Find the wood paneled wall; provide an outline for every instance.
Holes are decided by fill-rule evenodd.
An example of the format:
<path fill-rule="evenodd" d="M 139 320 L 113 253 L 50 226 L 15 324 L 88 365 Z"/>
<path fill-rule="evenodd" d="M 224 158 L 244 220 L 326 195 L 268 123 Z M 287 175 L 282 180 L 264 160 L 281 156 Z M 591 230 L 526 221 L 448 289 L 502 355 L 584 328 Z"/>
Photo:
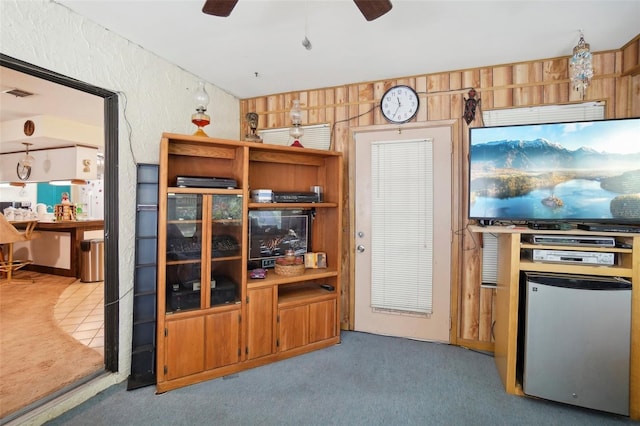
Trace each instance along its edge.
<path fill-rule="evenodd" d="M 241 101 L 241 118 L 251 111 L 259 114 L 259 129 L 290 127 L 289 110 L 294 99 L 299 99 L 303 110 L 303 124 L 329 123 L 332 127 L 332 148 L 345 154 L 345 176 L 349 176 L 344 192 L 345 202 L 343 241 L 352 241 L 352 202 L 347 198 L 353 181 L 349 173 L 349 146 L 352 142 L 350 128 L 372 125 L 388 125 L 381 115 L 378 107 L 381 96 L 391 86 L 405 84 L 414 88 L 419 94 L 421 107 L 414 121 L 459 120 L 460 135 L 456 138 L 460 146 L 454 147 L 454 152 L 461 153 L 453 160 L 460 162 L 453 168 L 459 172 L 454 178 L 454 196 L 452 200 L 453 224 L 452 278 L 453 293 L 456 297 L 452 304 L 453 323 L 455 332 L 452 343 L 483 350 L 492 350 L 492 312 L 494 290 L 480 287 L 481 259 L 481 237 L 467 231 L 466 206 L 468 178 L 467 162 L 468 148 L 468 127 L 482 126 L 481 114 L 478 110 L 475 120 L 468 126 L 462 118 L 464 103 L 470 89 L 475 88 L 483 110 L 561 104 L 596 100 L 606 102 L 606 118 L 640 117 L 640 34 L 618 50 L 594 53 L 594 77 L 582 100 L 580 93 L 571 89 L 569 78 L 569 57 L 564 57 L 415 76 L 270 95 Z M 343 268 L 342 323 L 351 326 L 352 274 L 350 244 L 344 244 Z M 241 122 L 241 134 L 249 133 L 247 122 Z"/>

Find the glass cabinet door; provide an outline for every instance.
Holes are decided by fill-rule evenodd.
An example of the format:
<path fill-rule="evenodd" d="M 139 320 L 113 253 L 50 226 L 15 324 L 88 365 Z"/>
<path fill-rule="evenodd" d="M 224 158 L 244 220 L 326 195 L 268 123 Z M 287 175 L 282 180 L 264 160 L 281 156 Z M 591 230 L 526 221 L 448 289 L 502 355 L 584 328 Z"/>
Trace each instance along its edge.
<path fill-rule="evenodd" d="M 203 195 L 197 194 L 177 194 L 169 193 L 167 203 L 167 216 L 166 291 L 166 312 L 170 312 L 199 309 L 201 305 L 201 284 L 203 223 L 202 218 Z"/>
<path fill-rule="evenodd" d="M 210 302 L 211 306 L 233 303 L 239 301 L 239 285 L 241 281 L 242 235 L 242 223 L 243 199 L 241 195 L 232 194 L 228 195 L 214 194 L 211 200 L 211 294 Z"/>

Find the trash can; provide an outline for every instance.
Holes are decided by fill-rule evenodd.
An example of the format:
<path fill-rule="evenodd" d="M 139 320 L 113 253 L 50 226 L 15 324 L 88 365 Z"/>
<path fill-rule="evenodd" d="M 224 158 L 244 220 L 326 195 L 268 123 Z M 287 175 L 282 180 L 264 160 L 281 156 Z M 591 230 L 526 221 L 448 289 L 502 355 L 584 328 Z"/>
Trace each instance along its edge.
<path fill-rule="evenodd" d="M 81 261 L 80 282 L 96 282 L 104 280 L 104 240 L 102 239 L 81 240 Z"/>

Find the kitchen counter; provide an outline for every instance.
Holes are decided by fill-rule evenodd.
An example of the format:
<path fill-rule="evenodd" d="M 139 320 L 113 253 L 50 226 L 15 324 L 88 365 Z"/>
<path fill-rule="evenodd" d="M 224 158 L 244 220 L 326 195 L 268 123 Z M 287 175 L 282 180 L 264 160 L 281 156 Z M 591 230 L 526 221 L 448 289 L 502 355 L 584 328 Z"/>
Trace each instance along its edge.
<path fill-rule="evenodd" d="M 81 242 L 86 239 L 92 239 L 92 231 L 104 231 L 104 220 L 82 220 L 80 221 L 38 221 L 35 230 L 40 236 L 31 242 L 20 243 L 28 250 L 33 263 L 29 265 L 24 269 L 50 274 L 80 278 L 81 268 Z M 13 224 L 18 230 L 27 225 L 18 222 Z"/>
<path fill-rule="evenodd" d="M 79 221 L 38 221 L 35 230 L 69 230 L 73 229 L 96 230 L 104 228 L 104 220 L 83 220 Z M 16 225 L 17 229 L 19 227 Z"/>

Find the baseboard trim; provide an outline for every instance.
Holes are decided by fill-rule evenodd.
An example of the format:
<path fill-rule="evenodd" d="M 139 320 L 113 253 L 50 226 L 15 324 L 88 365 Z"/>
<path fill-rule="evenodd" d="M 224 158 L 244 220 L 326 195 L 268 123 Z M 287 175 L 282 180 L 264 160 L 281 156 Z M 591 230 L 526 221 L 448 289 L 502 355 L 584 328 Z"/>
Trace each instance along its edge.
<path fill-rule="evenodd" d="M 48 397 L 36 402 L 0 420 L 0 425 L 15 426 L 34 425 L 41 425 L 88 400 L 97 394 L 113 385 L 126 380 L 126 376 L 123 376 L 117 373 L 112 373 L 100 371 L 79 381 L 48 396 Z"/>

